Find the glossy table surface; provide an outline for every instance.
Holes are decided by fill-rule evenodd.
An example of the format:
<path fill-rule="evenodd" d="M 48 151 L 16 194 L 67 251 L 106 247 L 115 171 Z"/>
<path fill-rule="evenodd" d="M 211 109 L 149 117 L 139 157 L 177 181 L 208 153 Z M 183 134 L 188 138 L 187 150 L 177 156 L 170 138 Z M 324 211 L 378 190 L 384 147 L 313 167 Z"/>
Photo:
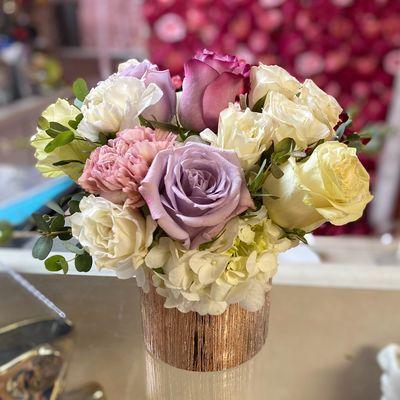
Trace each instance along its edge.
<path fill-rule="evenodd" d="M 265 399 L 278 400 L 376 400 L 380 397 L 379 381 L 380 371 L 375 360 L 377 351 L 388 343 L 395 342 L 400 343 L 400 291 L 310 287 L 304 286 L 275 286 L 272 291 L 272 303 L 269 336 L 263 350 L 249 362 L 234 369 L 218 373 L 196 373 L 177 370 L 153 359 L 146 353 L 142 343 L 139 307 L 139 292 L 133 280 L 125 281 L 104 277 L 88 277 L 49 275 L 25 275 L 28 281 L 54 302 L 74 322 L 73 348 L 66 379 L 66 389 L 71 390 L 90 382 L 97 382 L 103 387 L 108 400 L 158 399 L 185 400 Z M 15 295 L 7 280 L 0 273 L 0 326 L 27 316 L 40 316 L 42 308 L 36 306 L 27 295 Z"/>

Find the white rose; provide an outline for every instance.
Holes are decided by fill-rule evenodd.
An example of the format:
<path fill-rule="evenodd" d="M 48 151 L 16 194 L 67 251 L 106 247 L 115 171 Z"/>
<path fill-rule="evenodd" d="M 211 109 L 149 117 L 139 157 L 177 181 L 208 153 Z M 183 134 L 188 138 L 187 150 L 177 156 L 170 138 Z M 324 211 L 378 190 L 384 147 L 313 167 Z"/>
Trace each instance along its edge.
<path fill-rule="evenodd" d="M 271 142 L 271 130 L 268 129 L 269 121 L 260 113 L 252 112 L 248 107 L 245 111 L 241 111 L 240 106 L 236 104 L 229 104 L 231 105 L 220 113 L 218 128 L 218 135 L 216 135 L 210 130 L 206 130 L 200 133 L 201 138 L 209 142 L 214 146 L 223 149 L 235 151 L 241 163 L 242 168 L 246 170 L 257 162 L 263 152 Z"/>
<path fill-rule="evenodd" d="M 85 99 L 81 110 L 83 118 L 78 127 L 78 132 L 84 137 L 92 141 L 97 141 L 99 137 L 99 133 L 115 133 L 124 129 L 133 127 L 139 124 L 139 115 L 150 106 L 155 104 L 160 100 L 163 95 L 162 90 L 156 85 L 153 82 L 146 86 L 144 82 L 138 78 L 121 76 L 114 74 L 91 90 Z"/>
<path fill-rule="evenodd" d="M 294 101 L 297 103 L 308 107 L 308 108 L 318 120 L 331 128 L 333 134 L 333 129 L 339 121 L 339 116 L 343 110 L 334 97 L 330 96 L 322 90 L 310 79 L 306 79 L 303 84 L 299 93 L 299 95 L 294 97 Z"/>
<path fill-rule="evenodd" d="M 131 278 L 137 269 L 141 267 L 153 239 L 153 233 L 156 227 L 156 223 L 149 216 L 145 219 L 139 211 L 127 209 L 113 203 L 103 198 L 91 195 L 80 200 L 80 208 L 81 212 L 73 214 L 69 219 L 73 235 L 91 255 L 98 269 L 106 268 L 115 270 L 119 278 Z"/>
<path fill-rule="evenodd" d="M 361 217 L 366 206 L 373 198 L 369 191 L 369 175 L 360 162 L 356 154 L 356 149 L 348 147 L 342 143 L 332 141 L 323 143 L 316 148 L 309 159 L 303 163 L 290 159 L 283 167 L 284 176 L 278 180 L 270 174 L 263 185 L 264 191 L 279 198 L 274 200 L 269 197 L 264 197 L 264 203 L 272 220 L 277 224 L 285 228 L 291 229 L 296 228 L 306 231 L 311 231 L 327 221 L 335 225 L 344 225 Z"/>
<path fill-rule="evenodd" d="M 251 89 L 249 95 L 249 101 L 251 109 L 261 98 L 267 95 L 271 91 L 280 92 L 288 98 L 292 98 L 300 91 L 301 85 L 299 81 L 291 75 L 284 69 L 276 65 L 272 65 L 268 66 L 261 63 L 259 66 L 255 66 L 251 67 L 250 80 Z"/>
<path fill-rule="evenodd" d="M 266 98 L 263 113 L 270 121 L 270 133 L 275 143 L 279 142 L 285 138 L 289 137 L 294 139 L 298 148 L 305 148 L 309 145 L 316 142 L 321 139 L 326 139 L 331 138 L 331 127 L 323 123 L 316 118 L 308 106 L 297 103 L 289 99 L 279 92 L 270 91 Z"/>

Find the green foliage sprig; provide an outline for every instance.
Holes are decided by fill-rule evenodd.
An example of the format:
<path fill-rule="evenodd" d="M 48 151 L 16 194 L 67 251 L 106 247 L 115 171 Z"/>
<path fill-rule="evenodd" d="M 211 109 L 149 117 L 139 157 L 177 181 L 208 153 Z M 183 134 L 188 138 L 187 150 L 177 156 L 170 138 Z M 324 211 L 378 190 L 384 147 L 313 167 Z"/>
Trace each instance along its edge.
<path fill-rule="evenodd" d="M 82 192 L 71 196 L 66 196 L 60 200 L 60 204 L 53 202 L 47 204 L 48 207 L 57 213 L 54 217 L 47 214 L 41 215 L 36 213 L 31 215 L 40 236 L 34 245 L 32 251 L 32 256 L 37 259 L 44 260 L 46 269 L 53 272 L 63 270 L 64 274 L 68 272 L 68 262 L 73 261 L 78 272 L 88 272 L 92 266 L 92 257 L 85 251 L 80 243 L 72 243 L 68 242 L 72 237 L 71 228 L 67 226 L 65 218 L 75 213 L 80 211 L 79 206 L 79 202 L 86 193 Z M 64 247 L 69 251 L 74 253 L 74 257 L 67 261 L 63 255 L 55 255 L 48 257 L 53 247 L 55 237 L 64 242 Z"/>

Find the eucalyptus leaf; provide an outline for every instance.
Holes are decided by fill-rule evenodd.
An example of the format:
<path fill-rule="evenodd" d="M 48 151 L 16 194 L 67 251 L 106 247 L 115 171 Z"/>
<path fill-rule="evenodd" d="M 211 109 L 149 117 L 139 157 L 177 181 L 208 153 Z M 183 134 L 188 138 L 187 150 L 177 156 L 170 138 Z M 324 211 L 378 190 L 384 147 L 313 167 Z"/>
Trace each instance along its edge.
<path fill-rule="evenodd" d="M 63 256 L 59 255 L 55 255 L 45 260 L 45 265 L 46 269 L 52 272 L 63 270 L 65 274 L 66 273 L 68 272 L 68 264 L 66 260 Z"/>
<path fill-rule="evenodd" d="M 45 216 L 35 213 L 31 215 L 36 225 L 38 230 L 44 232 L 49 232 L 50 228 L 48 222 L 45 221 Z"/>
<path fill-rule="evenodd" d="M 75 268 L 76 268 L 78 272 L 86 272 L 90 271 L 93 262 L 92 258 L 89 254 L 85 252 L 85 253 L 81 255 L 77 255 L 75 258 Z"/>
<path fill-rule="evenodd" d="M 56 131 L 63 132 L 71 130 L 67 127 L 57 122 L 50 122 L 49 127 L 50 125 L 50 128 Z"/>
<path fill-rule="evenodd" d="M 75 96 L 79 101 L 83 102 L 85 98 L 89 92 L 88 87 L 86 81 L 82 78 L 78 78 L 78 79 L 74 81 L 72 88 L 73 92 Z"/>
<path fill-rule="evenodd" d="M 58 232 L 62 230 L 63 230 L 65 224 L 65 220 L 63 215 L 56 215 L 58 216 L 54 217 L 50 225 L 50 231 L 53 232 Z"/>
<path fill-rule="evenodd" d="M 69 251 L 78 255 L 82 255 L 85 254 L 85 250 L 81 248 L 76 245 L 67 242 L 63 244 L 65 248 Z"/>
<path fill-rule="evenodd" d="M 352 123 L 352 119 L 349 118 L 348 120 L 344 122 L 340 125 L 339 126 L 336 131 L 335 136 L 336 139 L 339 140 L 341 139 L 347 127 L 351 125 Z"/>
<path fill-rule="evenodd" d="M 295 149 L 295 141 L 291 138 L 288 137 L 275 144 L 274 149 L 275 153 L 289 153 Z"/>
<path fill-rule="evenodd" d="M 265 103 L 266 97 L 266 95 L 264 96 L 258 100 L 257 101 L 254 105 L 252 109 L 253 112 L 256 112 L 261 113 L 263 109 Z"/>
<path fill-rule="evenodd" d="M 56 162 L 51 165 L 56 166 L 60 166 L 67 165 L 73 163 L 85 164 L 82 161 L 78 160 L 62 160 L 57 162 Z"/>
<path fill-rule="evenodd" d="M 51 201 L 47 203 L 46 206 L 59 214 L 64 215 L 64 211 L 63 210 L 56 202 L 52 201 Z"/>
<path fill-rule="evenodd" d="M 45 117 L 41 116 L 40 116 L 37 122 L 37 125 L 39 129 L 46 130 L 49 128 L 49 123 Z"/>
<path fill-rule="evenodd" d="M 283 177 L 284 175 L 283 171 L 275 164 L 272 164 L 271 167 L 271 172 L 273 176 L 277 179 L 279 179 Z"/>
<path fill-rule="evenodd" d="M 57 148 L 65 145 L 72 142 L 74 139 L 74 133 L 70 131 L 66 131 L 66 132 L 61 133 L 55 138 L 50 142 L 48 143 L 44 149 L 45 153 L 50 153 L 56 149 Z"/>
<path fill-rule="evenodd" d="M 53 244 L 53 240 L 51 237 L 45 236 L 41 236 L 36 242 L 33 247 L 32 250 L 32 256 L 37 259 L 42 260 L 46 259 L 46 258 L 49 254 L 52 248 Z"/>

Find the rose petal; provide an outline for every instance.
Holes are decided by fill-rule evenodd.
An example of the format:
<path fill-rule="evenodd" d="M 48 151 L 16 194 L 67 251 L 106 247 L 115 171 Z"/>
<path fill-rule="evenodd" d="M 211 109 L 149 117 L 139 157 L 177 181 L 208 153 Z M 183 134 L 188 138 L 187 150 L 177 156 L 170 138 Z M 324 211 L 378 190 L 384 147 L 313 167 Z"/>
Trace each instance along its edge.
<path fill-rule="evenodd" d="M 202 107 L 203 111 L 203 118 L 207 126 L 211 129 L 216 131 L 217 130 L 219 115 L 221 111 L 228 107 L 229 102 L 234 102 L 237 96 L 243 92 L 244 88 L 244 78 L 229 72 L 223 72 L 220 76 L 207 86 L 204 92 Z"/>
<path fill-rule="evenodd" d="M 193 59 L 185 64 L 185 77 L 183 81 L 183 90 L 179 105 L 179 118 L 181 123 L 184 127 L 198 131 L 202 130 L 207 127 L 204 122 L 203 117 L 199 111 L 202 110 L 204 90 L 208 85 L 218 77 L 218 72 L 206 64 L 198 60 Z"/>

